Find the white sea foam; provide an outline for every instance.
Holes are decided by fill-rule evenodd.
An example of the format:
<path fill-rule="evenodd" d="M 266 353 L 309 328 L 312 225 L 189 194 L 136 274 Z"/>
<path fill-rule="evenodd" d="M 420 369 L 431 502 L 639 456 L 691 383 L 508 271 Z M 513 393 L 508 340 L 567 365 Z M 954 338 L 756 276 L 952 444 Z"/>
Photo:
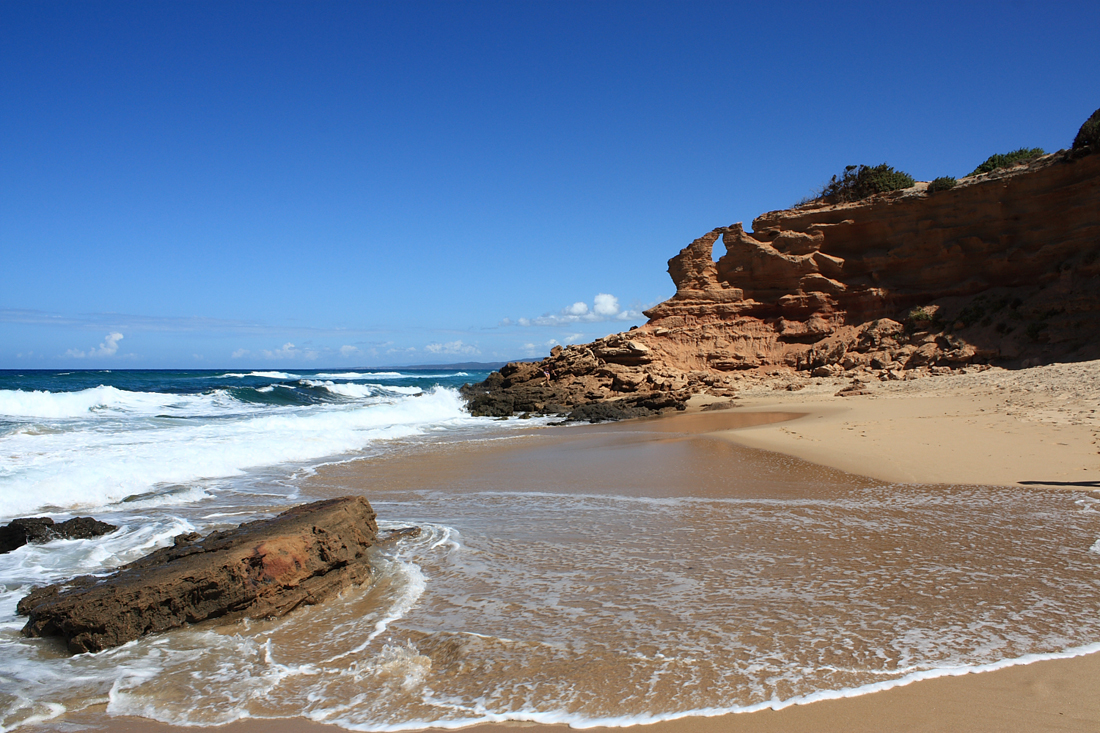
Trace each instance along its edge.
<path fill-rule="evenodd" d="M 358 379 L 381 378 L 399 378 L 407 376 L 399 372 L 387 371 L 382 372 L 353 372 L 331 373 L 318 373 L 312 376 L 321 379 Z"/>
<path fill-rule="evenodd" d="M 363 723 L 346 716 L 309 716 L 319 722 L 334 723 L 351 731 L 396 732 L 429 728 L 456 729 L 482 723 L 526 722 L 544 725 L 565 725 L 579 730 L 598 727 L 623 728 L 695 717 L 708 717 L 773 710 L 822 701 L 856 697 L 903 686 L 923 680 L 988 672 L 1047 660 L 1072 658 L 1100 652 L 1100 643 L 1049 654 L 1033 654 L 983 665 L 966 665 L 922 670 L 892 680 L 849 688 L 829 690 L 783 699 L 775 699 L 753 705 L 741 706 L 736 705 L 699 708 L 668 713 L 594 717 L 562 710 L 542 711 L 531 708 L 502 713 L 491 712 L 485 705 L 477 702 L 471 705 L 448 704 L 444 697 L 435 701 L 441 708 L 446 707 L 469 713 L 464 717 L 456 717 L 444 720 L 432 719 L 407 720 L 398 723 L 376 722 Z"/>
<path fill-rule="evenodd" d="M 393 385 L 365 384 L 350 382 L 337 383 L 332 381 L 310 380 L 303 380 L 305 384 L 315 388 L 322 388 L 333 394 L 354 399 L 366 399 L 380 394 L 391 395 L 418 395 L 424 393 L 420 387 L 410 387 Z"/>
<path fill-rule="evenodd" d="M 409 559 L 408 554 L 399 551 L 394 558 L 381 558 L 375 561 L 375 573 L 381 577 L 399 577 L 401 581 L 396 584 L 399 589 L 392 600 L 385 605 L 380 616 L 375 622 L 371 631 L 359 645 L 341 652 L 325 660 L 322 664 L 330 664 L 344 658 L 362 653 L 396 621 L 405 617 L 423 594 L 427 586 L 427 580 L 419 565 Z M 420 526 L 421 535 L 415 542 L 420 546 L 433 541 L 437 536 L 450 534 L 448 529 L 438 525 Z M 383 530 L 406 526 L 391 522 L 380 521 L 379 528 Z"/>
<path fill-rule="evenodd" d="M 0 575 L 6 584 L 45 585 L 65 580 L 79 574 L 103 574 L 143 556 L 158 547 L 169 544 L 176 535 L 195 530 L 194 526 L 187 520 L 170 516 L 156 522 L 123 526 L 109 534 L 95 539 L 55 540 L 42 544 L 28 544 L 0 556 Z"/>
<path fill-rule="evenodd" d="M 423 391 L 420 387 L 389 385 L 368 385 L 394 394 L 411 395 L 417 395 L 422 393 Z"/>
<path fill-rule="evenodd" d="M 239 414 L 231 419 L 159 422 L 153 420 L 121 430 L 74 430 L 43 434 L 14 433 L 0 442 L 0 516 L 15 516 L 52 507 L 67 510 L 102 506 L 166 486 L 186 486 L 209 479 L 240 476 L 247 470 L 286 463 L 301 463 L 358 450 L 375 441 L 412 436 L 434 426 L 464 424 L 471 421 L 456 390 L 434 389 L 418 399 L 396 396 L 390 400 L 372 403 L 270 409 Z M 171 496 L 152 500 L 171 502 Z"/>
<path fill-rule="evenodd" d="M 117 415 L 152 414 L 171 409 L 184 412 L 194 412 L 228 399 L 223 393 L 197 394 L 170 394 L 126 391 L 110 386 L 100 386 L 77 391 L 61 392 L 10 390 L 0 390 L 0 415 L 15 417 L 58 419 L 87 417 L 97 415 Z"/>
<path fill-rule="evenodd" d="M 300 375 L 290 373 L 274 371 L 254 371 L 247 373 L 227 373 L 221 376 L 225 377 L 242 378 L 254 377 L 258 378 L 277 379 L 293 379 L 300 378 Z"/>
<path fill-rule="evenodd" d="M 312 387 L 325 389 L 332 394 L 360 399 L 370 397 L 377 393 L 370 386 L 356 383 L 336 383 L 332 381 L 310 380 L 303 380 L 304 383 Z"/>
<path fill-rule="evenodd" d="M 439 379 L 462 376 L 468 376 L 468 374 L 462 372 L 454 373 L 433 373 L 429 374 L 413 373 L 387 372 L 378 372 L 374 373 L 364 373 L 354 378 L 363 379 Z M 330 375 L 317 374 L 318 377 L 330 377 Z"/>

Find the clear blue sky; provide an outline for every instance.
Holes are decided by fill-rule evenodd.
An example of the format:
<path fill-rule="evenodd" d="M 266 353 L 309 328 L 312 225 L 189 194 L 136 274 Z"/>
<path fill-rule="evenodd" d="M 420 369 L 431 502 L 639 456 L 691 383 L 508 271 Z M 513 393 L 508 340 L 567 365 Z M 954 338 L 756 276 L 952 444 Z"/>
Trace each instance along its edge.
<path fill-rule="evenodd" d="M 295 368 L 500 360 L 545 354 L 552 343 L 586 341 L 643 322 L 638 311 L 673 294 L 665 261 L 701 233 L 795 203 L 849 164 L 887 162 L 921 179 L 966 174 L 989 155 L 1022 147 L 1064 148 L 1100 101 L 1100 2 L 743 3 L 725 2 L 38 2 L 6 0 L 0 14 L 0 368 Z"/>

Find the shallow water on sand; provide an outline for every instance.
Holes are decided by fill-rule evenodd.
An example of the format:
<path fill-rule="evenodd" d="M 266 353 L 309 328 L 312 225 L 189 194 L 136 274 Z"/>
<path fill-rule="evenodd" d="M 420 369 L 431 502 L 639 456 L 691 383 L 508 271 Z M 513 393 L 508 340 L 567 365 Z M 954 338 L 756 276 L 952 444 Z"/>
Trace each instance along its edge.
<path fill-rule="evenodd" d="M 563 430 L 395 445 L 390 455 L 330 467 L 297 485 L 300 500 L 364 492 L 387 527 L 419 525 L 422 535 L 377 552 L 377 577 L 371 588 L 350 590 L 332 602 L 273 621 L 170 633 L 98 654 L 67 658 L 51 642 L 22 642 L 0 681 L 0 695 L 32 697 L 34 704 L 10 714 L 5 726 L 62 704 L 67 710 L 103 704 L 110 714 L 140 715 L 167 722 L 210 725 L 247 717 L 301 716 L 358 729 L 396 729 L 510 719 L 587 725 L 636 723 L 694 713 L 730 711 L 880 686 L 941 670 L 1063 652 L 1100 643 L 1100 502 L 1088 495 L 1004 488 L 887 485 L 686 433 L 715 427 L 685 420 Z"/>

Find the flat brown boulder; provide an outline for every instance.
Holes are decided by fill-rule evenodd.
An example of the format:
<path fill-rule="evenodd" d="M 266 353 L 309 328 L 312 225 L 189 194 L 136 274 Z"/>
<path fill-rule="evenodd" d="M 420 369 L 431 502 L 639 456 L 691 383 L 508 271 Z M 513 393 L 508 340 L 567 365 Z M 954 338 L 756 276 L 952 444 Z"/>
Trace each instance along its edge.
<path fill-rule="evenodd" d="M 236 529 L 215 532 L 202 539 L 197 533 L 177 536 L 174 546 L 158 550 L 101 579 L 86 575 L 69 582 L 37 589 L 20 601 L 17 612 L 30 617 L 22 632 L 29 637 L 62 636 L 73 653 L 100 651 L 152 633 L 215 619 L 221 622 L 282 616 L 302 605 L 316 604 L 347 586 L 368 581 L 371 571 L 367 552 L 376 536 L 375 512 L 363 497 L 343 497 L 295 507 L 273 518 L 239 525 Z"/>

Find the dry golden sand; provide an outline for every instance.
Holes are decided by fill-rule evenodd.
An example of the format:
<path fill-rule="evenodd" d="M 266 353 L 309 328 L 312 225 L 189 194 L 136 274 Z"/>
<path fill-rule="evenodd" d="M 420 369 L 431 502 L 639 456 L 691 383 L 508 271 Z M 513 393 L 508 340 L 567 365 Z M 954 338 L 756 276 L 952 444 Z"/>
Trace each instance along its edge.
<path fill-rule="evenodd" d="M 1045 485 L 1053 489 L 1100 490 L 1100 361 L 1011 372 L 997 369 L 975 374 L 869 385 L 872 395 L 843 398 L 832 396 L 846 381 L 820 380 L 797 393 L 760 387 L 745 391 L 731 412 L 672 418 L 679 432 L 715 435 L 745 446 L 775 451 L 844 471 L 898 482 Z M 683 719 L 645 726 L 646 733 L 713 733 L 734 731 L 1100 731 L 1100 653 L 1076 658 L 1046 661 L 988 672 L 927 680 L 873 694 L 745 714 Z M 281 732 L 298 733 L 339 729 L 298 719 L 278 721 L 243 721 L 217 729 L 229 733 Z M 432 470 L 420 462 L 421 474 L 411 480 L 401 462 L 374 471 L 371 478 L 399 491 L 402 482 L 432 479 Z M 474 457 L 453 456 L 445 461 L 448 478 L 475 477 L 485 464 Z M 137 732 L 184 730 L 137 719 L 118 718 L 105 722 L 111 730 Z M 493 733 L 564 727 L 505 723 L 474 726 L 463 730 Z M 602 450 L 608 430 L 591 431 L 593 461 L 616 461 L 616 450 Z M 104 726 L 102 714 L 84 713 L 71 721 Z M 525 460 L 522 441 L 505 448 L 517 465 Z M 802 415 L 778 424 L 761 414 L 776 412 Z M 732 414 L 748 426 L 727 430 Z M 698 449 L 686 458 L 696 464 L 707 452 Z M 652 427 L 662 432 L 674 423 L 662 421 Z M 327 477 L 335 484 L 342 480 L 338 472 Z"/>
<path fill-rule="evenodd" d="M 789 454 L 812 462 L 888 481 L 1012 485 L 1018 484 L 1100 488 L 1100 361 L 1074 364 L 1060 364 L 1017 371 L 994 369 L 979 373 L 896 382 L 873 382 L 866 387 L 872 394 L 840 398 L 833 396 L 846 380 L 822 380 L 796 393 L 759 387 L 745 392 L 737 402 L 739 411 L 800 410 L 809 414 L 797 421 L 727 433 L 726 437 L 741 445 Z"/>

